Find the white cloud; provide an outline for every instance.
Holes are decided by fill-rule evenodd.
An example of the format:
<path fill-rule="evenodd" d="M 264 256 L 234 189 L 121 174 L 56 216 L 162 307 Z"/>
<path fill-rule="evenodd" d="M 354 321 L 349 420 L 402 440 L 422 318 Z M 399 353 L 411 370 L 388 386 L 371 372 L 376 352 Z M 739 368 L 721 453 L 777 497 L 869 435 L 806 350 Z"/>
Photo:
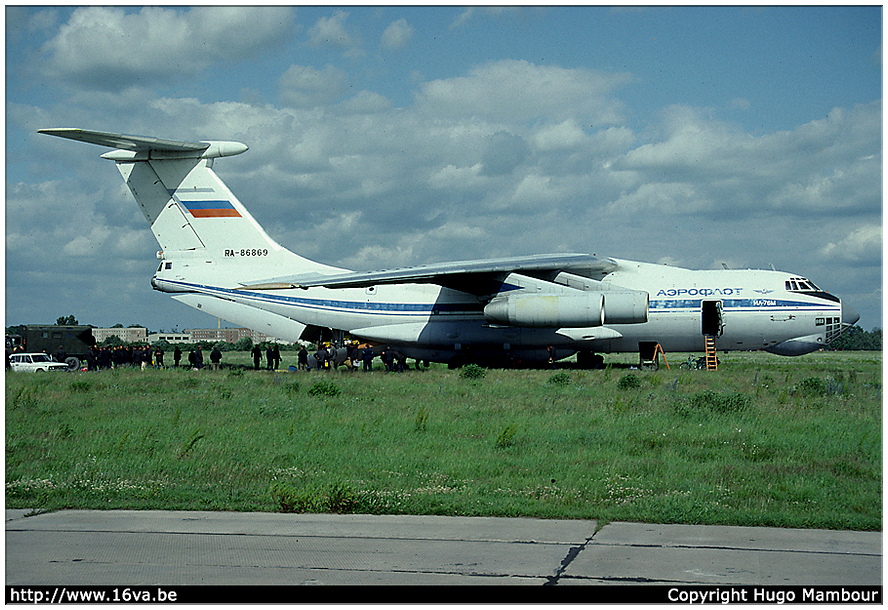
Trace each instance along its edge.
<path fill-rule="evenodd" d="M 469 167 L 457 167 L 451 163 L 441 168 L 430 176 L 430 184 L 435 188 L 448 190 L 453 189 L 466 190 L 483 184 L 484 180 L 480 177 L 483 165 L 479 163 Z"/>
<path fill-rule="evenodd" d="M 578 124 L 575 119 L 571 118 L 564 121 L 556 125 L 550 125 L 546 126 L 535 133 L 532 140 L 537 149 L 545 151 L 574 148 L 582 144 L 586 137 L 584 131 Z"/>
<path fill-rule="evenodd" d="M 309 45 L 320 48 L 326 47 L 344 50 L 347 56 L 362 56 L 363 52 L 360 47 L 361 41 L 357 35 L 350 33 L 346 27 L 346 22 L 349 16 L 348 12 L 341 10 L 336 10 L 332 16 L 319 18 L 315 24 L 308 31 Z"/>
<path fill-rule="evenodd" d="M 665 186 L 664 194 L 670 192 L 669 185 L 678 182 L 692 184 L 700 198 L 692 208 L 707 209 L 702 201 L 712 202 L 712 209 L 728 216 L 783 213 L 792 215 L 829 212 L 841 209 L 852 211 L 873 210 L 880 204 L 879 158 L 866 154 L 879 149 L 878 124 L 881 112 L 878 104 L 857 107 L 853 112 L 833 111 L 827 119 L 810 122 L 794 130 L 754 137 L 733 126 L 711 118 L 703 111 L 687 107 L 672 107 L 663 112 L 660 126 L 647 136 L 650 141 L 634 148 L 610 164 L 609 169 L 632 173 L 639 190 L 644 188 L 651 193 L 626 193 L 623 201 L 656 201 L 650 195 Z M 666 210 L 679 210 L 667 205 Z"/>
<path fill-rule="evenodd" d="M 562 194 L 560 190 L 554 182 L 551 177 L 533 174 L 530 174 L 523 177 L 520 182 L 515 188 L 514 193 L 511 201 L 523 209 L 532 209 L 538 206 L 542 206 L 547 207 L 559 201 Z"/>
<path fill-rule="evenodd" d="M 853 263 L 862 262 L 873 263 L 880 260 L 882 255 L 882 227 L 878 225 L 862 225 L 849 232 L 844 238 L 836 243 L 832 241 L 822 248 L 820 252 L 822 256 L 842 262 L 849 262 Z"/>
<path fill-rule="evenodd" d="M 654 215 L 659 216 L 682 215 L 690 215 L 705 211 L 711 208 L 711 203 L 701 196 L 693 184 L 677 183 L 643 184 L 631 192 L 623 195 L 608 205 L 608 213 L 623 217 L 635 215 Z"/>
<path fill-rule="evenodd" d="M 491 120 L 523 123 L 542 119 L 560 122 L 572 118 L 585 124 L 609 125 L 619 122 L 623 117 L 622 104 L 611 96 L 611 92 L 630 81 L 627 75 L 603 73 L 585 69 L 567 69 L 555 66 L 539 66 L 524 60 L 502 60 L 475 67 L 465 76 L 436 80 L 424 83 L 417 95 L 417 105 L 421 112 L 441 117 L 465 117 L 476 116 Z"/>
<path fill-rule="evenodd" d="M 460 27 L 466 23 L 471 20 L 475 13 L 476 9 L 475 7 L 468 7 L 461 13 L 456 17 L 450 25 L 450 29 L 455 29 Z"/>
<path fill-rule="evenodd" d="M 522 9 L 519 7 L 498 6 L 497 5 L 484 7 L 468 7 L 453 20 L 449 27 L 452 30 L 457 29 L 464 25 L 473 19 L 480 11 L 484 14 L 491 16 L 499 16 L 507 14 L 514 14 Z"/>
<path fill-rule="evenodd" d="M 384 31 L 381 38 L 381 48 L 388 51 L 395 51 L 405 48 L 409 42 L 413 34 L 413 27 L 408 24 L 407 20 L 402 18 L 390 24 Z"/>
<path fill-rule="evenodd" d="M 76 9 L 54 38 L 47 42 L 42 50 L 39 68 L 47 77 L 61 79 L 82 88 L 116 91 L 136 85 L 167 84 L 171 81 L 193 76 L 217 60 L 237 60 L 251 58 L 262 49 L 279 44 L 293 35 L 293 11 L 285 7 L 199 7 L 186 11 L 164 8 L 146 7 L 136 12 L 122 8 L 97 6 Z"/>
<path fill-rule="evenodd" d="M 280 89 L 279 97 L 284 105 L 295 107 L 313 107 L 329 103 L 339 97 L 344 91 L 349 77 L 342 69 L 329 65 L 320 70 L 313 67 L 293 65 L 282 75 L 278 82 Z"/>

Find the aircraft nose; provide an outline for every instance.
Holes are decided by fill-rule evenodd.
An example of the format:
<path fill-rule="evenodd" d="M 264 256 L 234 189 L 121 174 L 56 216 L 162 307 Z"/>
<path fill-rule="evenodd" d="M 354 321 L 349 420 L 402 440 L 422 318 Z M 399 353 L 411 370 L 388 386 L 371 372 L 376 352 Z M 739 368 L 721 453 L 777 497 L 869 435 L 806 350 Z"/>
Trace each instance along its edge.
<path fill-rule="evenodd" d="M 842 323 L 849 326 L 853 325 L 858 321 L 860 317 L 859 313 L 855 310 L 849 305 L 844 302 L 843 301 L 841 305 L 842 311 Z"/>

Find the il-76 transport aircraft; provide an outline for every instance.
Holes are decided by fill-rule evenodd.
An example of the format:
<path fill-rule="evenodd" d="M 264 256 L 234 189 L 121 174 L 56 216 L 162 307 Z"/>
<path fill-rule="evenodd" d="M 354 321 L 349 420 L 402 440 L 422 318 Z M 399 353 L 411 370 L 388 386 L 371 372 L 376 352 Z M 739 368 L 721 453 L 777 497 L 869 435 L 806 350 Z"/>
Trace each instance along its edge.
<path fill-rule="evenodd" d="M 658 342 L 664 351 L 703 351 L 705 336 L 717 337 L 719 350 L 763 350 L 792 357 L 822 348 L 860 317 L 841 300 L 795 274 L 762 270 L 694 270 L 581 254 L 557 254 L 455 262 L 376 271 L 351 271 L 311 261 L 284 248 L 268 235 L 212 169 L 214 159 L 246 152 L 244 143 L 219 141 L 185 142 L 67 128 L 39 130 L 46 134 L 114 148 L 101 157 L 114 161 L 160 244 L 160 264 L 150 284 L 174 299 L 213 316 L 289 341 L 348 336 L 368 343 L 389 345 L 416 360 L 439 362 L 546 362 L 550 345 L 559 359 L 576 354 L 581 364 L 596 361 L 594 353 L 633 352 Z"/>

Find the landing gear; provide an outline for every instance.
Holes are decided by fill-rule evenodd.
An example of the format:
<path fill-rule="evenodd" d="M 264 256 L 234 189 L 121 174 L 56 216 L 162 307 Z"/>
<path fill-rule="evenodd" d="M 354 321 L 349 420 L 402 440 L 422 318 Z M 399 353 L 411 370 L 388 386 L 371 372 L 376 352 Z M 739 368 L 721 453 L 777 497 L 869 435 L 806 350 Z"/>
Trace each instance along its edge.
<path fill-rule="evenodd" d="M 577 363 L 580 368 L 589 369 L 600 369 L 604 368 L 604 361 L 603 356 L 594 353 L 590 351 L 579 351 L 577 354 Z"/>

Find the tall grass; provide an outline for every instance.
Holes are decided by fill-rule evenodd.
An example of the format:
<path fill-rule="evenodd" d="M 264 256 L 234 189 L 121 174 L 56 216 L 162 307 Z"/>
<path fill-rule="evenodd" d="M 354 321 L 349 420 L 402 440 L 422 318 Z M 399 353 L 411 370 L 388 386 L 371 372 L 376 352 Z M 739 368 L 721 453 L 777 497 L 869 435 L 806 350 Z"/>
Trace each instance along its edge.
<path fill-rule="evenodd" d="M 6 379 L 6 506 L 38 509 L 101 508 L 304 511 L 513 516 L 881 530 L 881 353 L 821 353 L 794 359 L 757 354 L 722 354 L 719 371 L 629 370 L 629 357 L 605 370 L 491 370 L 466 376 L 443 367 L 400 373 L 244 371 L 248 354 L 226 354 L 225 361 L 236 366 L 222 371 L 126 370 L 78 374 L 7 374 Z"/>

